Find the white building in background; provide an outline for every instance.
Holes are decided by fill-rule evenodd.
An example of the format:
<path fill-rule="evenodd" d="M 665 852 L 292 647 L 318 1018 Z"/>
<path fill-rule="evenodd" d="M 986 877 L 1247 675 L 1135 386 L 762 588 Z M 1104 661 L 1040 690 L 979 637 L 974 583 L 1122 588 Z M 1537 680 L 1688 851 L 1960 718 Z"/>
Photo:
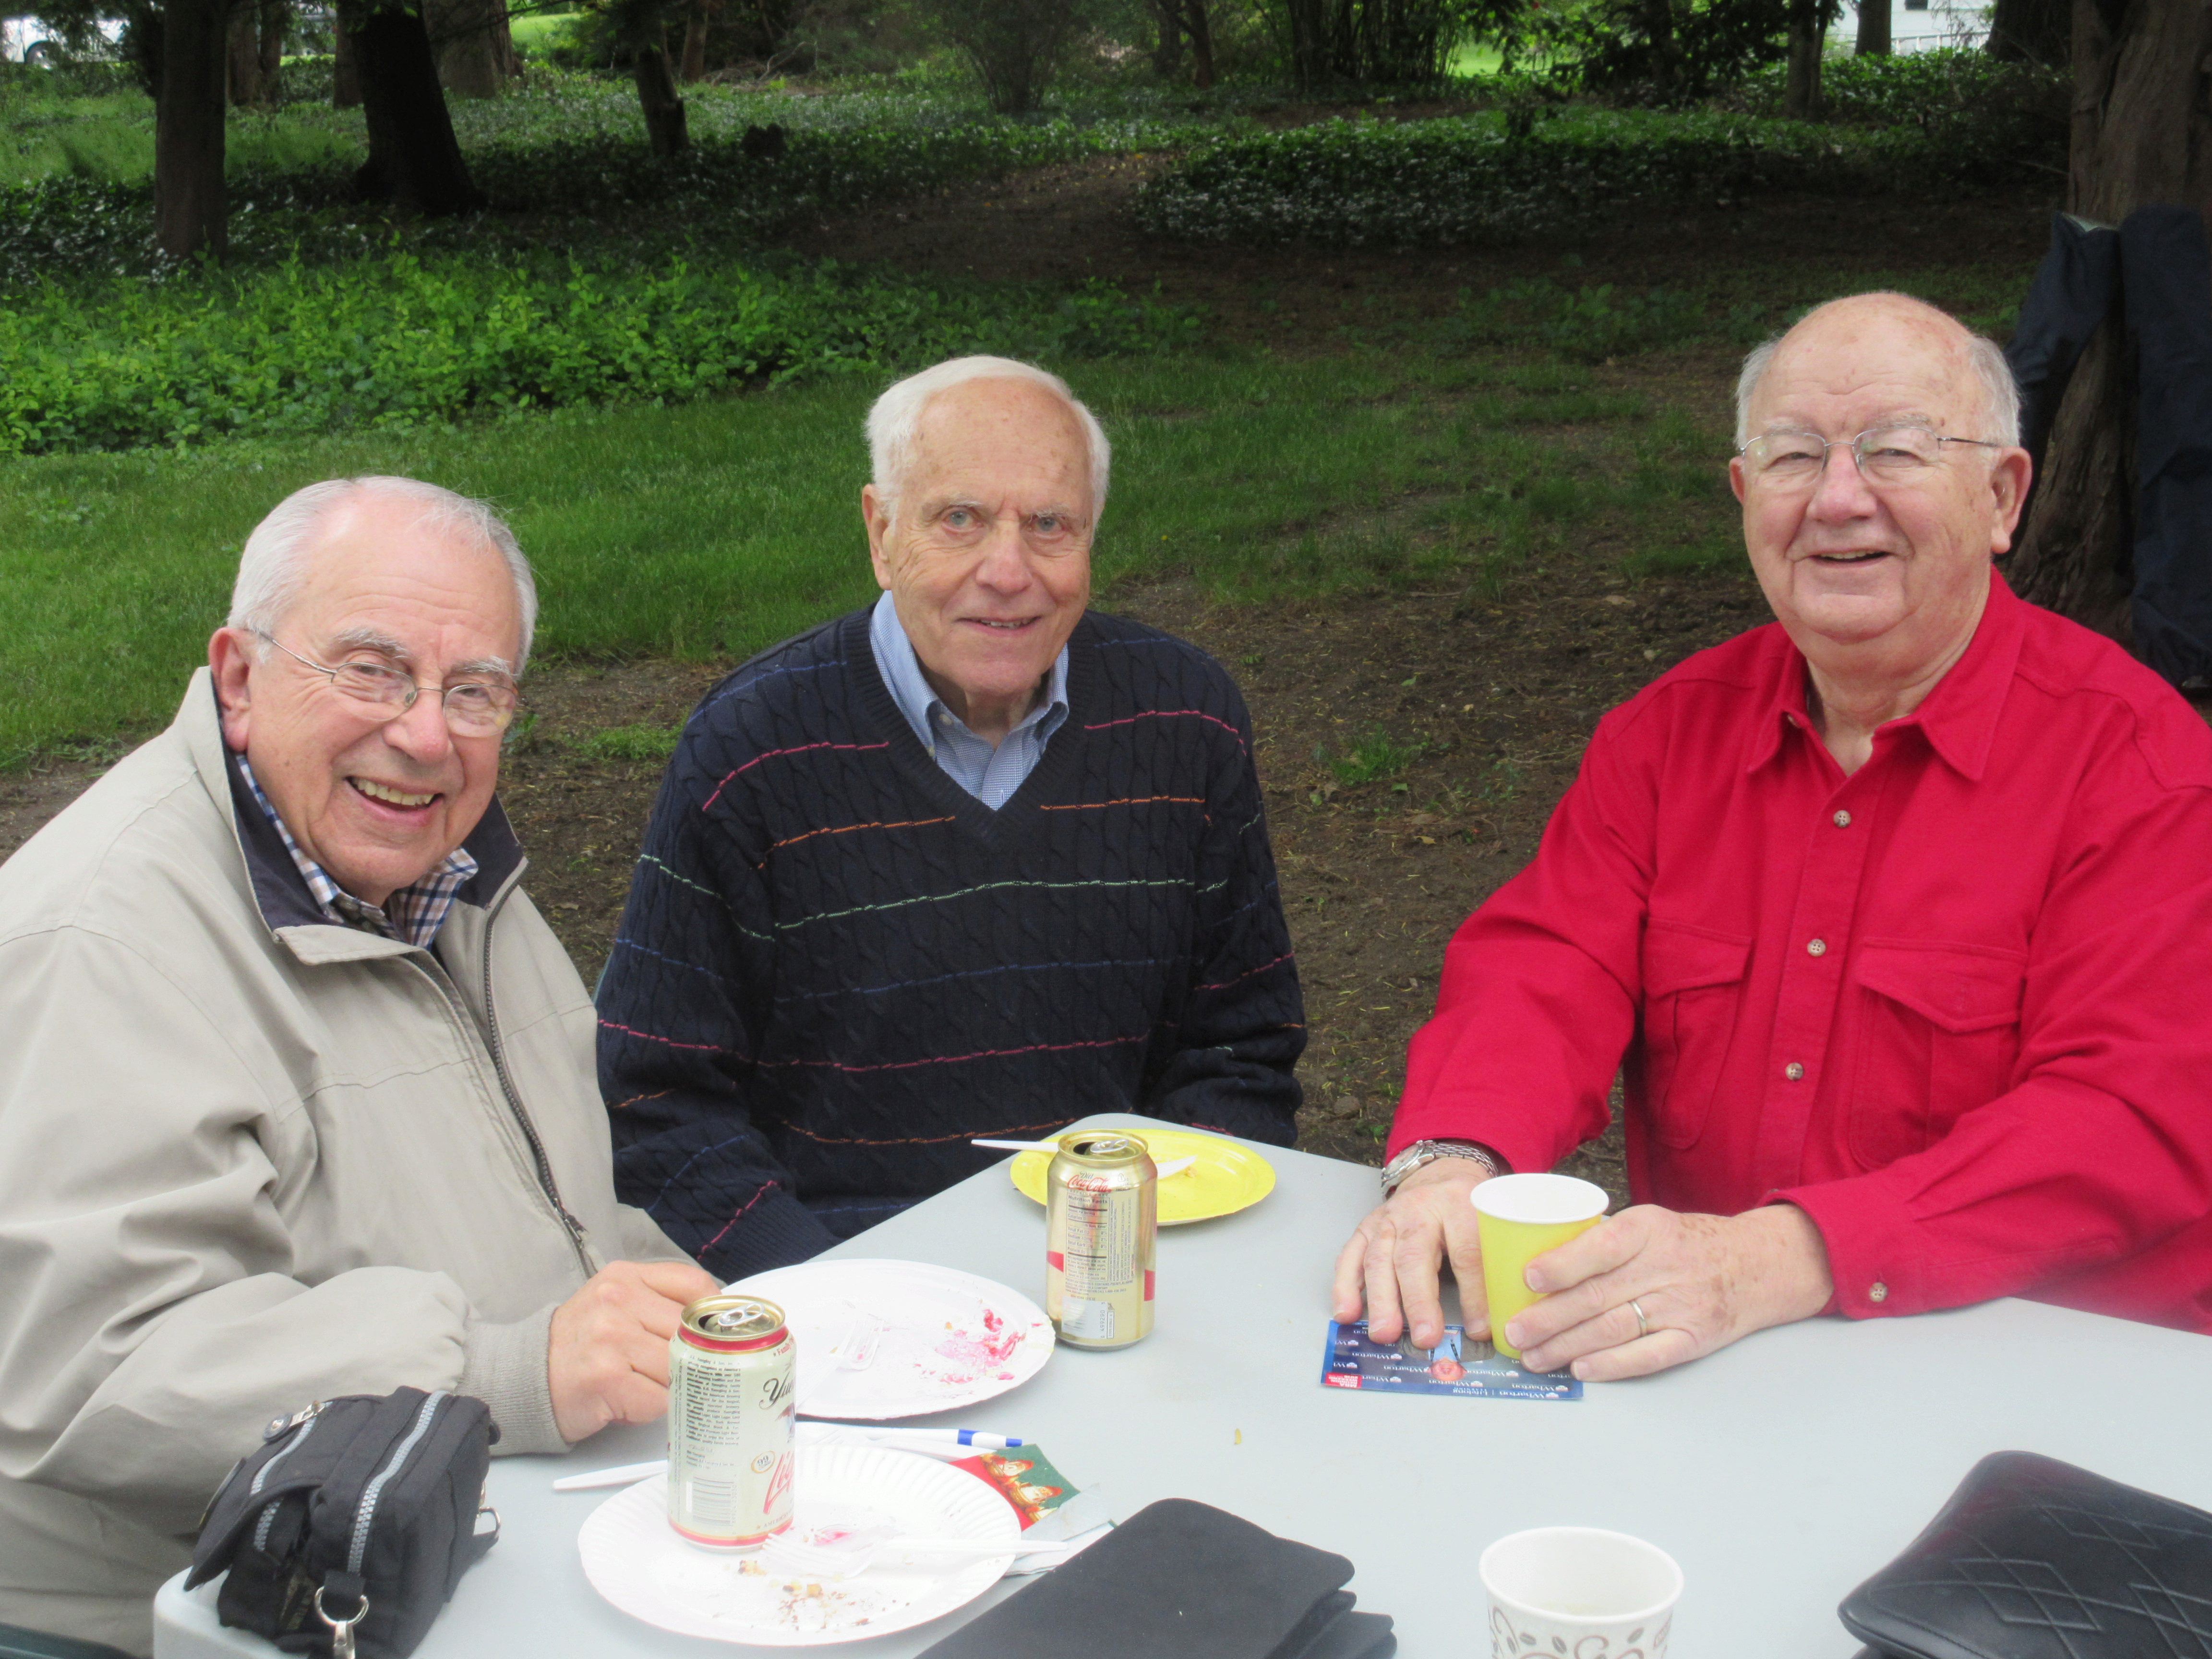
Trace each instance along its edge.
<path fill-rule="evenodd" d="M 35 15 L 18 15 L 0 16 L 0 60 L 18 63 L 39 60 L 52 31 Z M 125 26 L 121 19 L 102 17 L 97 26 L 100 33 L 112 46 L 120 41 Z"/>
<path fill-rule="evenodd" d="M 1890 5 L 1893 51 L 1901 53 L 1952 47 L 1979 48 L 1988 39 L 1991 6 L 1984 0 L 1866 0 L 1866 3 Z M 1844 0 L 1839 21 L 1828 31 L 1829 49 L 1848 51 L 1856 38 L 1860 0 Z"/>

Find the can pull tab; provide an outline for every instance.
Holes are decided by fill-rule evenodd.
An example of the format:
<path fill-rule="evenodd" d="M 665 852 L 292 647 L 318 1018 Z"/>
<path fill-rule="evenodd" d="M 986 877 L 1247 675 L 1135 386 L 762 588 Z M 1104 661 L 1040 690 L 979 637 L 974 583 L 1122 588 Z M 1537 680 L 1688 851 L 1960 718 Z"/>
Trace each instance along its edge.
<path fill-rule="evenodd" d="M 331 1630 L 331 1659 L 357 1659 L 353 1630 L 367 1614 L 371 1604 L 357 1576 L 333 1572 L 322 1588 L 317 1589 L 313 1601 L 315 1614 Z M 325 1605 L 325 1596 L 335 1587 L 341 1597 L 350 1596 L 356 1605 L 350 1615 L 342 1620 L 333 1616 Z"/>

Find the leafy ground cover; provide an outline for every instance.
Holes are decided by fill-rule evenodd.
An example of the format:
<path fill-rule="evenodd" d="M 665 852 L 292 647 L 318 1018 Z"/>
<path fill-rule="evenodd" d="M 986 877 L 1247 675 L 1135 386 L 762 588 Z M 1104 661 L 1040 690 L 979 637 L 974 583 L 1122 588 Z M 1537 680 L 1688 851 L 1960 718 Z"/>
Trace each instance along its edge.
<path fill-rule="evenodd" d="M 489 205 L 484 214 L 406 228 L 409 243 L 421 251 L 498 252 L 527 248 L 645 258 L 666 251 L 755 251 L 802 220 L 1061 159 L 1145 148 L 1190 131 L 1190 118 L 1143 101 L 1117 100 L 1045 120 L 1008 120 L 977 112 L 971 100 L 940 93 L 857 90 L 814 95 L 761 88 L 702 87 L 686 91 L 692 150 L 665 160 L 647 153 L 635 94 L 623 83 L 542 70 L 512 96 L 453 105 L 456 134 Z M 167 274 L 151 248 L 153 105 L 136 92 L 61 101 L 0 81 L 0 296 L 63 270 L 79 276 Z M 367 152 L 361 113 L 302 101 L 270 112 L 234 112 L 228 129 L 231 264 L 257 270 L 296 258 L 315 265 L 381 256 L 394 229 L 379 210 L 353 205 L 351 174 Z M 745 157 L 739 144 L 746 127 L 774 124 L 786 130 L 785 154 L 771 161 Z"/>
<path fill-rule="evenodd" d="M 45 284 L 0 311 L 0 453 L 27 454 L 183 445 L 226 438 L 448 422 L 466 416 L 620 401 L 685 399 L 755 382 L 915 363 L 981 349 L 1065 359 L 1162 348 L 1190 338 L 1194 319 L 1095 283 L 1070 291 L 925 282 L 821 264 L 773 270 L 674 256 L 645 268 L 542 254 L 420 256 L 400 248 L 383 260 L 315 269 L 299 263 L 199 283 Z"/>
<path fill-rule="evenodd" d="M 1922 200 L 2018 184 L 2022 173 L 2063 161 L 2063 129 L 1963 129 L 1953 123 L 1838 126 L 1724 112 L 1574 108 L 1525 126 L 1511 110 L 1415 121 L 1334 119 L 1280 131 L 1229 137 L 1197 149 L 1182 166 L 1147 185 L 1138 201 L 1140 222 L 1160 235 L 1219 242 L 1309 242 L 1344 246 L 1477 246 L 1585 228 L 1627 203 L 1729 202 L 1784 190 L 1860 198 L 1905 192 Z"/>

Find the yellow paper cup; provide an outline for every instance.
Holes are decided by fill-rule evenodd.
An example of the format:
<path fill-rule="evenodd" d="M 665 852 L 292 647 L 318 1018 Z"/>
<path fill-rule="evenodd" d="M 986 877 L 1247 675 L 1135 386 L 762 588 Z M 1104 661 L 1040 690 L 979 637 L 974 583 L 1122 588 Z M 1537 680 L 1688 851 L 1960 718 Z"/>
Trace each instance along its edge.
<path fill-rule="evenodd" d="M 1603 1188 L 1579 1178 L 1548 1174 L 1522 1174 L 1492 1177 L 1474 1188 L 1470 1199 L 1477 1212 L 1492 1340 L 1499 1353 L 1517 1361 L 1520 1353 L 1504 1338 L 1504 1326 L 1515 1315 L 1541 1297 L 1527 1287 L 1526 1271 L 1531 1260 L 1580 1234 L 1602 1219 L 1609 1200 Z"/>

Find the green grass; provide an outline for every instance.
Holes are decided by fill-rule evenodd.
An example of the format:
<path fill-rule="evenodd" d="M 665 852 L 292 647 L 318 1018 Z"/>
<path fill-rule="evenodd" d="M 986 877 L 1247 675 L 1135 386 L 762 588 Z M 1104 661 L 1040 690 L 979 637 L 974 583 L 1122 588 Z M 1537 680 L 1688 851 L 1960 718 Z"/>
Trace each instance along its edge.
<path fill-rule="evenodd" d="M 878 383 L 872 378 L 801 386 L 677 406 L 519 415 L 470 427 L 235 442 L 207 450 L 29 458 L 0 463 L 0 603 L 16 621 L 0 640 L 0 760 L 144 732 L 164 720 L 222 611 L 239 547 L 253 524 L 284 493 L 319 477 L 368 471 L 404 472 L 495 500 L 508 514 L 542 574 L 541 653 L 711 658 L 745 654 L 873 595 L 857 512 L 866 465 L 859 422 Z M 1655 539 L 1723 537 L 1731 512 L 1722 471 L 1725 411 L 1655 417 L 1640 400 L 1596 396 L 1571 364 L 1495 365 L 1363 352 L 1304 364 L 1181 356 L 1067 366 L 1116 441 L 1115 489 L 1096 555 L 1099 589 L 1186 572 L 1223 597 L 1260 598 L 1443 582 L 1479 588 L 1606 526 L 1644 526 Z M 641 731 L 619 739 L 641 755 L 658 739 Z"/>
<path fill-rule="evenodd" d="M 1325 762 L 1341 785 L 1356 787 L 1398 775 L 1427 751 L 1428 744 L 1419 740 L 1401 744 L 1379 726 L 1340 756 L 1330 756 L 1325 749 L 1316 752 L 1316 758 Z"/>
<path fill-rule="evenodd" d="M 680 727 L 630 725 L 602 729 L 585 735 L 575 745 L 584 755 L 594 759 L 629 762 L 665 762 L 672 755 L 680 735 Z"/>

